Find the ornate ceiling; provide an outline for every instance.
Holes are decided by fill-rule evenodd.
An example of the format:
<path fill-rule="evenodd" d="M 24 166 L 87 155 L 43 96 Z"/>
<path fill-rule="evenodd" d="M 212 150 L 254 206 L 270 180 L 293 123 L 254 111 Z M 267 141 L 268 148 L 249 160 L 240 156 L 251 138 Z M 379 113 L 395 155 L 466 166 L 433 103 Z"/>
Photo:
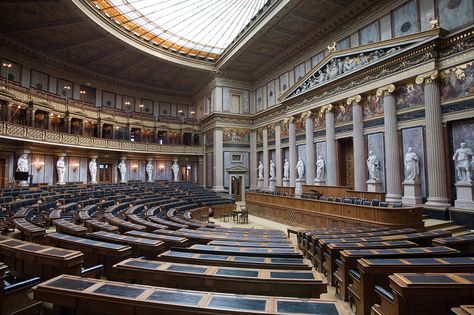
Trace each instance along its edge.
<path fill-rule="evenodd" d="M 72 2 L 80 0 L 44 0 L 40 1 L 4 1 L 0 3 L 0 39 L 4 50 L 13 43 L 23 46 L 40 55 L 72 68 L 105 77 L 153 88 L 163 93 L 190 95 L 197 93 L 213 76 L 213 72 L 221 71 L 232 76 L 252 80 L 278 62 L 283 62 L 312 43 L 306 38 L 313 33 L 313 41 L 331 30 L 328 26 L 346 19 L 362 11 L 369 5 L 367 0 L 275 0 L 276 7 L 274 12 L 262 18 L 262 24 L 249 31 L 245 39 L 232 41 L 217 63 L 205 69 L 189 67 L 179 64 L 179 57 L 173 61 L 165 60 L 147 53 L 113 35 L 91 19 Z"/>

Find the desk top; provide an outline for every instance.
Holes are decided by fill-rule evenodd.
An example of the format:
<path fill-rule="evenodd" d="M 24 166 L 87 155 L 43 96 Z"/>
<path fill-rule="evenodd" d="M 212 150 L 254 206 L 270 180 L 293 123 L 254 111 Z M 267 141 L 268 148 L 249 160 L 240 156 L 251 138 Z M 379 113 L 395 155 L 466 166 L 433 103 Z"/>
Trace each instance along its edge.
<path fill-rule="evenodd" d="M 79 237 L 58 233 L 51 233 L 44 236 L 48 240 L 57 240 L 64 241 L 69 243 L 73 243 L 80 244 L 84 246 L 97 248 L 101 249 L 105 249 L 111 251 L 129 251 L 130 247 L 126 245 L 111 243 L 90 239 Z"/>
<path fill-rule="evenodd" d="M 470 287 L 474 292 L 474 273 L 446 273 L 442 274 L 438 273 L 396 273 L 388 277 L 396 284 L 401 287 L 409 288 L 410 287 L 426 286 L 435 287 L 451 286 L 460 287 Z"/>
<path fill-rule="evenodd" d="M 343 250 L 340 254 L 342 259 L 349 257 L 379 256 L 398 255 L 433 255 L 439 253 L 459 253 L 458 250 L 443 246 L 438 246 L 434 247 L 424 247 L 402 248 L 391 248 L 375 249 Z"/>
<path fill-rule="evenodd" d="M 137 237 L 145 238 L 164 241 L 165 242 L 181 243 L 185 243 L 189 240 L 183 237 L 168 235 L 152 233 L 145 232 L 139 231 L 129 231 L 125 233 L 125 235 Z"/>
<path fill-rule="evenodd" d="M 331 250 L 354 249 L 360 249 L 367 248 L 365 249 L 373 248 L 396 247 L 415 247 L 418 245 L 410 241 L 404 240 L 399 240 L 395 241 L 375 242 L 369 242 L 347 243 L 332 243 L 328 244 L 328 249 Z"/>
<path fill-rule="evenodd" d="M 160 241 L 156 240 L 135 237 L 106 232 L 104 231 L 100 231 L 89 234 L 94 238 L 98 238 L 103 240 L 107 240 L 134 245 L 142 245 L 156 247 L 160 247 L 164 245 L 164 243 Z"/>
<path fill-rule="evenodd" d="M 393 266 L 458 266 L 465 266 L 465 265 L 474 267 L 474 257 L 444 257 L 440 258 L 428 257 L 424 257 L 422 258 L 363 258 L 359 260 L 359 266 L 367 267 L 372 266 L 386 266 L 384 267 Z"/>
<path fill-rule="evenodd" d="M 310 314 L 326 314 L 331 315 L 340 314 L 341 310 L 338 302 L 315 299 L 305 299 L 272 297 L 214 293 L 138 285 L 65 275 L 62 275 L 42 283 L 33 288 L 34 298 L 41 301 L 51 302 L 57 304 L 64 303 L 64 296 L 73 297 L 77 299 L 90 300 L 106 303 L 122 304 L 135 307 L 137 311 L 142 307 L 160 309 L 165 307 L 169 310 L 173 305 L 185 309 L 189 312 L 197 308 L 207 313 L 216 312 L 223 312 L 230 314 L 283 314 L 287 313 Z"/>

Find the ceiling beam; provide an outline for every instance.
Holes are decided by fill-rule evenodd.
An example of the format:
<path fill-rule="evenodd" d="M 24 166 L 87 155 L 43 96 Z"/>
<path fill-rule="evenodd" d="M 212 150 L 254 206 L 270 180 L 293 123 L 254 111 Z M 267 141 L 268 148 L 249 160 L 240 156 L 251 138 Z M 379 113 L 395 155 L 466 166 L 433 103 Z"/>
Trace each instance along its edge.
<path fill-rule="evenodd" d="M 55 20 L 43 21 L 37 23 L 29 24 L 23 24 L 19 23 L 17 24 L 0 27 L 0 32 L 5 33 L 11 33 L 38 30 L 55 27 L 62 26 L 79 23 L 81 23 L 84 21 L 80 18 L 67 18 L 63 19 L 59 19 Z"/>
<path fill-rule="evenodd" d="M 98 33 L 78 40 L 74 39 L 72 41 L 65 43 L 54 45 L 49 45 L 42 48 L 46 49 L 51 52 L 52 51 L 62 50 L 65 49 L 70 48 L 87 43 L 101 39 L 105 38 L 102 34 Z"/>
<path fill-rule="evenodd" d="M 295 37 L 299 39 L 303 37 L 303 34 L 289 30 L 280 26 L 277 26 L 273 28 L 272 27 L 272 31 L 274 31 L 289 35 Z"/>

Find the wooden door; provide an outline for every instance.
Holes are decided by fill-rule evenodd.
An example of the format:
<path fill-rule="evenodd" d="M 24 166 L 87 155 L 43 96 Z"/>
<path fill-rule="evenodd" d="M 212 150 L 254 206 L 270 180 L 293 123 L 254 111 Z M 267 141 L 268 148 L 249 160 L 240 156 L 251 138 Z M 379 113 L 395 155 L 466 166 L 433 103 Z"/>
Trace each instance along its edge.
<path fill-rule="evenodd" d="M 241 177 L 237 178 L 236 177 L 232 177 L 232 184 L 231 182 L 232 188 L 232 197 L 233 197 L 235 201 L 241 201 L 242 199 L 241 184 L 242 179 Z"/>
<path fill-rule="evenodd" d="M 99 164 L 99 173 L 98 182 L 101 183 L 112 183 L 112 164 Z"/>
<path fill-rule="evenodd" d="M 0 188 L 3 188 L 8 187 L 8 181 L 9 179 L 7 175 L 7 166 L 8 168 L 7 160 L 3 158 L 1 158 L 0 161 Z"/>
<path fill-rule="evenodd" d="M 343 186 L 349 186 L 353 187 L 354 183 L 354 175 L 353 146 L 353 142 L 352 138 L 345 138 L 337 140 L 337 169 L 338 185 Z"/>

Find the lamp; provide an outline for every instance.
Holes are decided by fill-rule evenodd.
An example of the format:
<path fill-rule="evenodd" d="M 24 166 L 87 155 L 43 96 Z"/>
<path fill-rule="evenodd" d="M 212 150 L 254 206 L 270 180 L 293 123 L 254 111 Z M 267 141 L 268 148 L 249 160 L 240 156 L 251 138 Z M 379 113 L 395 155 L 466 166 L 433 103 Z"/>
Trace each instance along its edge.
<path fill-rule="evenodd" d="M 163 172 L 165 167 L 166 166 L 162 163 L 160 163 L 159 168 L 160 172 Z"/>
<path fill-rule="evenodd" d="M 71 165 L 73 172 L 76 172 L 78 170 L 79 166 L 80 166 L 78 162 L 74 162 L 76 163 L 71 163 Z"/>
<path fill-rule="evenodd" d="M 36 161 L 34 164 L 35 167 L 37 171 L 40 171 L 43 167 L 45 164 L 45 162 L 43 161 Z"/>
<path fill-rule="evenodd" d="M 136 172 L 138 168 L 138 165 L 136 164 L 134 164 L 131 166 L 132 170 Z"/>

